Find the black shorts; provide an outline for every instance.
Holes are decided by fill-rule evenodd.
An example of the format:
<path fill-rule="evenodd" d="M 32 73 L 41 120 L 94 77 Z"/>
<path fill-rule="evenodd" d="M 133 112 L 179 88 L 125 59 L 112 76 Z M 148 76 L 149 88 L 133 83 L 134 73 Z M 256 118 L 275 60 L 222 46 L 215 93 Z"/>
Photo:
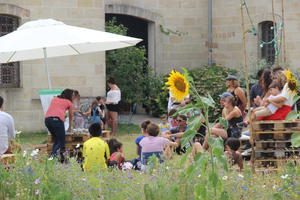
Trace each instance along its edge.
<path fill-rule="evenodd" d="M 119 112 L 119 105 L 117 104 L 107 104 L 106 106 L 109 111 L 115 112 Z"/>

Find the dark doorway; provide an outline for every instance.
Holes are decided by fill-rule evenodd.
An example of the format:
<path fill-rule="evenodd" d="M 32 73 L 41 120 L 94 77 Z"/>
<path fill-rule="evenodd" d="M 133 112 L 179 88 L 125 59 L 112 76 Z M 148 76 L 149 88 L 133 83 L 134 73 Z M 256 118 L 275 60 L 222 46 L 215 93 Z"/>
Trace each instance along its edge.
<path fill-rule="evenodd" d="M 148 21 L 135 17 L 127 15 L 117 14 L 105 14 L 105 20 L 106 22 L 111 20 L 115 17 L 117 21 L 118 24 L 121 24 L 128 28 L 127 35 L 133 37 L 139 38 L 143 40 L 135 46 L 141 47 L 139 46 L 144 46 L 146 50 L 146 58 L 148 58 Z"/>

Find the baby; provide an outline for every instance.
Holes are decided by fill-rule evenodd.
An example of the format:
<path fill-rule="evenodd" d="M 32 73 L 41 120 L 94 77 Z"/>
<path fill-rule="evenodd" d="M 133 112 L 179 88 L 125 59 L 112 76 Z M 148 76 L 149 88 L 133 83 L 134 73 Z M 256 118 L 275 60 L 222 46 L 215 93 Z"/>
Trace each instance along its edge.
<path fill-rule="evenodd" d="M 281 105 L 277 104 L 271 100 L 279 96 L 281 92 L 281 86 L 276 82 L 272 82 L 269 87 L 269 91 L 271 95 L 265 100 L 263 102 L 263 106 L 259 107 L 254 109 L 252 115 L 251 114 L 252 120 L 254 120 L 259 117 L 266 117 L 271 115 L 274 114 Z"/>

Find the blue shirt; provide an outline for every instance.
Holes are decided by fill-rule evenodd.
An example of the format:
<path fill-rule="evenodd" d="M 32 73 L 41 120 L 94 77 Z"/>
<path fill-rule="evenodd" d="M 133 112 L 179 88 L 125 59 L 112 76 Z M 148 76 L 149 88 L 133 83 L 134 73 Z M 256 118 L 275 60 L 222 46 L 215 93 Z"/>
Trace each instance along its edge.
<path fill-rule="evenodd" d="M 140 136 L 136 138 L 135 142 L 138 146 L 138 152 L 139 158 L 137 159 L 141 160 L 141 156 L 142 148 L 140 145 L 140 141 L 146 136 Z"/>
<path fill-rule="evenodd" d="M 250 96 L 251 101 L 255 100 L 253 99 L 256 98 L 258 96 L 262 97 L 261 96 L 263 95 L 263 91 L 261 87 L 260 87 L 258 83 L 255 84 L 251 87 Z"/>

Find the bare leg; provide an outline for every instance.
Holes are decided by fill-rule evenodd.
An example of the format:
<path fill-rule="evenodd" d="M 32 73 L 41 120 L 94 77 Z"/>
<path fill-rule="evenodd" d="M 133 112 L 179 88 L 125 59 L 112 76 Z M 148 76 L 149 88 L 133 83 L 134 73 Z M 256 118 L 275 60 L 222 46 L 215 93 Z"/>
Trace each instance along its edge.
<path fill-rule="evenodd" d="M 110 111 L 111 120 L 112 130 L 112 135 L 114 136 L 118 135 L 116 134 L 117 130 L 117 126 L 118 112 L 114 112 Z"/>
<path fill-rule="evenodd" d="M 193 145 L 192 156 L 194 157 L 196 154 L 200 152 L 204 152 L 204 148 L 202 146 L 199 142 L 195 142 Z"/>
<path fill-rule="evenodd" d="M 224 138 L 222 139 L 227 139 L 228 135 L 227 136 L 227 131 L 223 129 L 219 128 L 212 128 L 211 131 L 212 135 L 218 136 Z"/>

